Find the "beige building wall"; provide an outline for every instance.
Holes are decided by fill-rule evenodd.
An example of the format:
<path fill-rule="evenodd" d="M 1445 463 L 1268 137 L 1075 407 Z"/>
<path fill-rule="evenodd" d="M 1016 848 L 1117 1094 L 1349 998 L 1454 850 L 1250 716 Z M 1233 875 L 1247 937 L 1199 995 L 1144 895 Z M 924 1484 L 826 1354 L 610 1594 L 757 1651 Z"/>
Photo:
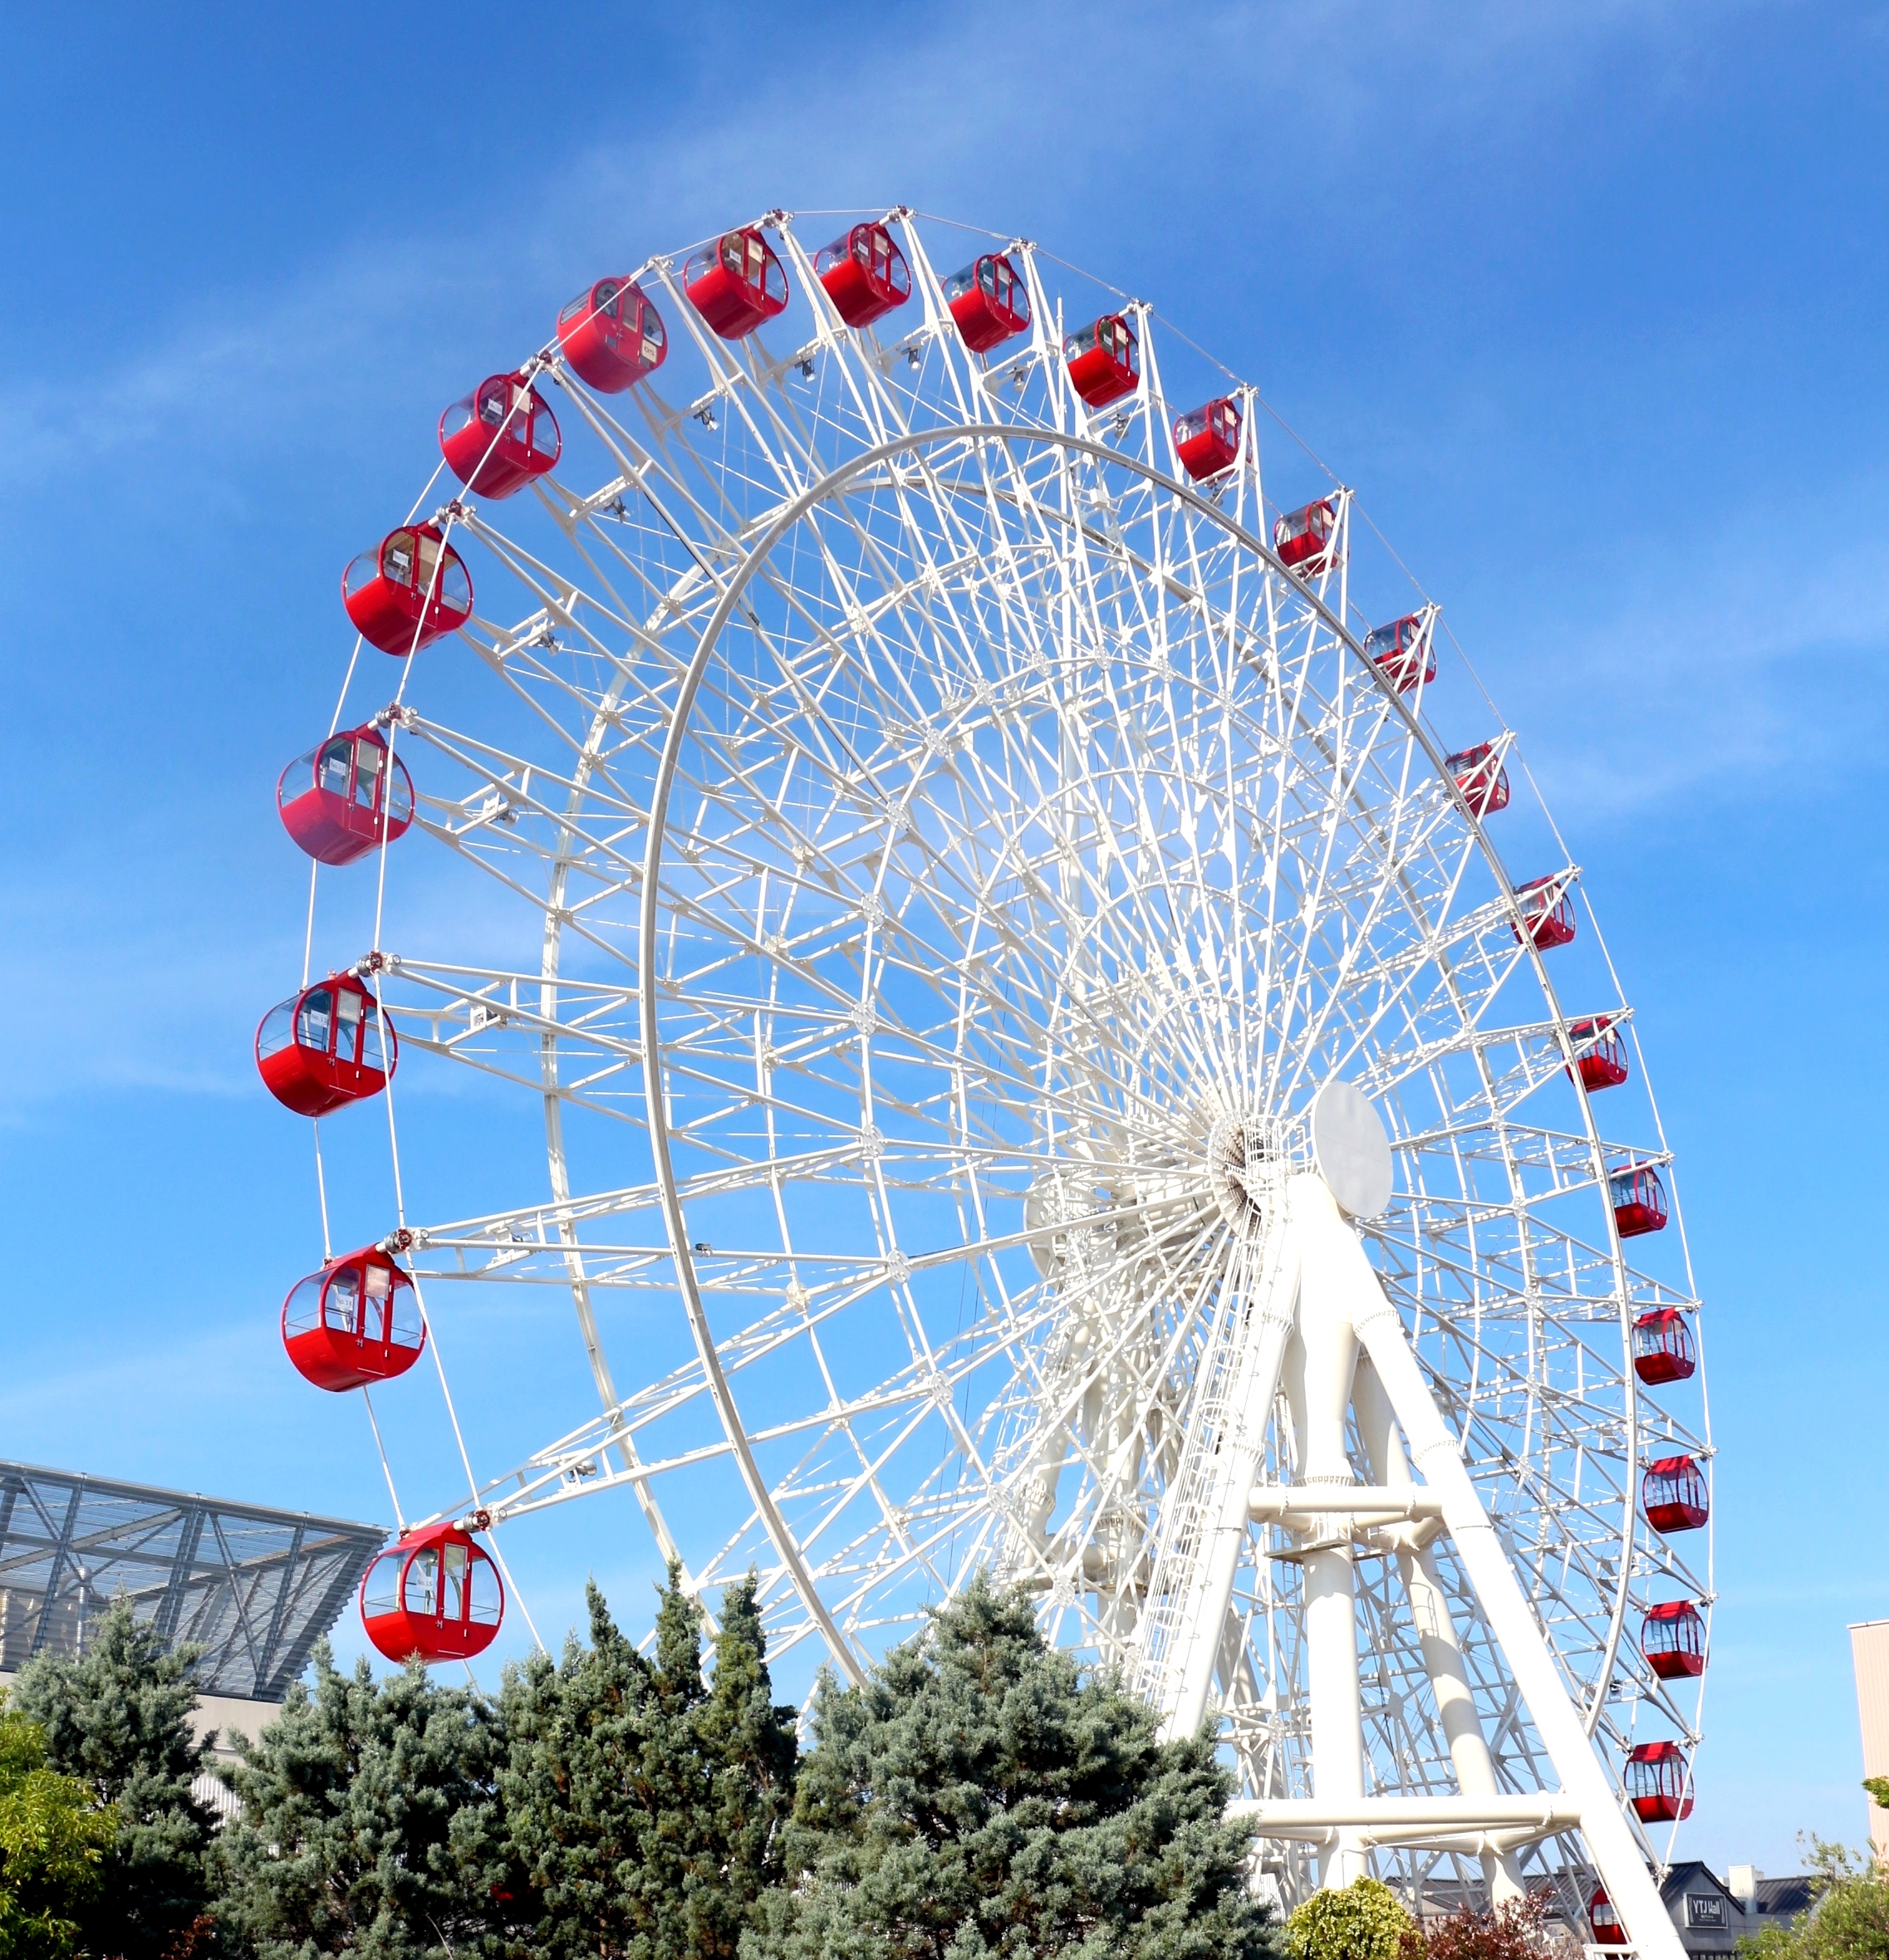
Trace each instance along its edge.
<path fill-rule="evenodd" d="M 1863 1771 L 1866 1777 L 1889 1776 L 1889 1619 L 1854 1624 L 1850 1628 L 1862 1743 Z M 1877 1859 L 1889 1864 L 1889 1811 L 1871 1801 L 1868 1813 L 1871 1842 Z"/>

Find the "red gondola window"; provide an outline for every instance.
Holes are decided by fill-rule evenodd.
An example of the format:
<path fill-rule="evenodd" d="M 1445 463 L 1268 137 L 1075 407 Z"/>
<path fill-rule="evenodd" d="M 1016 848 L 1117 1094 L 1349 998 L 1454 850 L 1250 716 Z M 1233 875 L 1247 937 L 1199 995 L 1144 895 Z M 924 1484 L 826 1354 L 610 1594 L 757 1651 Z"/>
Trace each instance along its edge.
<path fill-rule="evenodd" d="M 656 308 L 634 282 L 606 277 L 577 296 L 560 311 L 556 328 L 566 362 L 581 380 L 601 393 L 622 392 L 660 366 L 667 353 L 666 331 Z"/>
<path fill-rule="evenodd" d="M 1533 879 L 1516 888 L 1516 896 L 1523 914 L 1522 929 L 1538 950 L 1548 950 L 1570 944 L 1577 937 L 1577 919 L 1567 890 L 1556 891 L 1557 876 L 1552 874 Z"/>
<path fill-rule="evenodd" d="M 1499 811 L 1508 806 L 1511 793 L 1506 773 L 1493 742 L 1484 742 L 1445 757 L 1445 767 L 1467 802 L 1473 815 L 1479 818 Z"/>
<path fill-rule="evenodd" d="M 390 753 L 385 738 L 370 725 L 335 735 L 288 766 L 277 781 L 278 813 L 291 837 L 308 855 L 323 863 L 340 866 L 356 860 L 382 842 L 395 840 L 410 826 L 414 807 L 412 783 L 403 761 Z"/>
<path fill-rule="evenodd" d="M 342 581 L 344 603 L 356 630 L 379 649 L 400 657 L 460 628 L 471 615 L 473 592 L 463 561 L 432 523 L 420 523 L 390 532 L 375 551 L 361 554 L 348 566 Z"/>
<path fill-rule="evenodd" d="M 1082 399 L 1092 409 L 1103 407 L 1136 390 L 1140 379 L 1138 341 L 1125 318 L 1120 316 L 1106 316 L 1065 338 L 1063 350 L 1071 383 Z"/>
<path fill-rule="evenodd" d="M 1690 1378 L 1695 1371 L 1696 1358 L 1694 1343 L 1683 1312 L 1671 1308 L 1650 1311 L 1635 1320 L 1632 1340 L 1634 1367 L 1640 1381 L 1649 1385 L 1660 1385 Z"/>
<path fill-rule="evenodd" d="M 1032 318 L 1025 282 L 1006 255 L 987 253 L 944 280 L 942 292 L 964 341 L 971 351 L 982 354 L 1028 328 Z"/>
<path fill-rule="evenodd" d="M 789 300 L 787 276 L 773 251 L 758 229 L 748 228 L 724 234 L 714 245 L 694 254 L 685 265 L 684 278 L 687 296 L 714 332 L 725 340 L 738 340 L 784 310 Z"/>
<path fill-rule="evenodd" d="M 1322 499 L 1282 516 L 1274 522 L 1274 549 L 1282 564 L 1303 578 L 1321 576 L 1335 569 L 1337 561 L 1336 511 L 1331 499 Z"/>
<path fill-rule="evenodd" d="M 1426 684 L 1435 679 L 1436 669 L 1433 636 L 1425 631 L 1420 616 L 1410 615 L 1372 630 L 1363 643 L 1364 654 L 1399 694 L 1421 683 Z"/>
<path fill-rule="evenodd" d="M 1695 1678 L 1703 1674 L 1705 1668 L 1705 1620 L 1690 1600 L 1680 1600 L 1655 1605 L 1644 1616 L 1641 1634 L 1641 1648 L 1653 1673 L 1661 1679 Z"/>
<path fill-rule="evenodd" d="M 372 1247 L 346 1256 L 299 1282 L 286 1299 L 281 1319 L 285 1351 L 300 1374 L 317 1387 L 336 1393 L 402 1374 L 418 1360 L 424 1346 L 424 1330 L 411 1281 L 388 1255 Z"/>
<path fill-rule="evenodd" d="M 1589 1907 L 1589 1917 L 1592 1943 L 1597 1946 L 1624 1946 L 1629 1943 L 1626 1931 L 1604 1889 L 1593 1893 Z"/>
<path fill-rule="evenodd" d="M 865 327 L 910 299 L 911 279 L 906 261 L 886 225 L 861 223 L 821 248 L 814 257 L 814 272 L 846 325 L 855 329 Z"/>
<path fill-rule="evenodd" d="M 265 1085 L 278 1101 L 299 1114 L 314 1118 L 381 1092 L 397 1065 L 397 1045 L 390 1022 L 387 1022 L 366 987 L 352 975 L 336 974 L 305 989 L 270 1011 L 258 1027 L 254 1046 L 258 1068 Z"/>
<path fill-rule="evenodd" d="M 1610 1193 L 1617 1231 L 1623 1238 L 1663 1230 L 1668 1218 L 1668 1205 L 1663 1186 L 1654 1168 L 1648 1164 L 1627 1167 L 1610 1177 Z"/>
<path fill-rule="evenodd" d="M 1233 465 L 1239 458 L 1243 419 L 1238 404 L 1232 398 L 1219 398 L 1177 418 L 1172 429 L 1178 460 L 1191 478 L 1200 481 L 1215 476 Z"/>
<path fill-rule="evenodd" d="M 468 1532 L 452 1524 L 437 1524 L 412 1531 L 371 1563 L 362 1580 L 360 1599 L 364 1629 L 373 1645 L 388 1659 L 401 1663 L 415 1655 L 427 1661 L 464 1659 L 482 1652 L 495 1638 L 503 1618 L 503 1591 L 496 1566 Z"/>
<path fill-rule="evenodd" d="M 470 394 L 448 408 L 439 425 L 439 446 L 449 468 L 472 492 L 495 500 L 505 497 L 553 468 L 561 453 L 561 436 L 552 412 L 537 390 L 515 374 L 488 377 Z"/>
<path fill-rule="evenodd" d="M 1693 1456 L 1684 1454 L 1653 1460 L 1643 1473 L 1641 1490 L 1642 1507 L 1649 1525 L 1663 1535 L 1700 1528 L 1708 1521 L 1710 1508 L 1709 1495 L 1702 1471 Z"/>
<path fill-rule="evenodd" d="M 1588 1017 L 1569 1024 L 1569 1041 L 1577 1051 L 1576 1062 L 1582 1086 L 1590 1093 L 1626 1083 L 1630 1073 L 1626 1049 L 1612 1022 L 1598 1017 Z"/>
<path fill-rule="evenodd" d="M 1670 1741 L 1638 1745 L 1627 1758 L 1626 1784 L 1627 1798 L 1636 1815 L 1643 1822 L 1680 1821 L 1690 1815 L 1693 1806 L 1687 1762 L 1680 1744 Z"/>

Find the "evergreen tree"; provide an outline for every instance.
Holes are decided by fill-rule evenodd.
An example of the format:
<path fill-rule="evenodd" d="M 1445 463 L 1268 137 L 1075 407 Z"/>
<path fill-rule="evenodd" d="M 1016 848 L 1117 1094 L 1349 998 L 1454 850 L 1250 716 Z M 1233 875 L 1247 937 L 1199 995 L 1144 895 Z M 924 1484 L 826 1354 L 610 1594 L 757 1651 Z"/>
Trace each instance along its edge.
<path fill-rule="evenodd" d="M 101 1861 L 117 1829 L 113 1814 L 96 1807 L 86 1784 L 48 1767 L 44 1733 L 39 1725 L 3 1705 L 7 1698 L 0 1693 L 0 1960 L 60 1960 L 76 1948 L 81 1933 L 78 1916 L 97 1891 Z"/>
<path fill-rule="evenodd" d="M 523 1950 L 554 1960 L 660 1960 L 682 1956 L 733 1956 L 759 1894 L 778 1876 L 778 1826 L 791 1803 L 795 1752 L 792 1709 L 773 1708 L 752 1580 L 725 1595 L 712 1684 L 704 1687 L 698 1617 L 672 1566 L 658 1615 L 655 1659 L 645 1660 L 617 1628 L 594 1584 L 588 1590 L 591 1646 L 570 1642 L 558 1666 L 542 1655 L 508 1673 L 503 1699 L 510 1761 L 502 1776 L 517 1941 Z"/>
<path fill-rule="evenodd" d="M 1231 1786 L 1205 1735 L 1161 1744 L 1152 1711 L 1105 1676 L 1083 1676 L 1069 1656 L 1046 1645 L 1024 1595 L 998 1592 L 980 1577 L 915 1641 L 892 1652 L 860 1689 L 823 1682 L 817 1705 L 817 1746 L 803 1761 L 785 1850 L 791 1884 L 768 1894 L 763 1928 L 743 1944 L 748 1960 L 974 1959 L 985 1954 L 1080 1956 L 1082 1960 L 1256 1960 L 1273 1947 L 1267 1913 L 1244 1884 L 1252 1829 L 1223 1816 Z"/>
<path fill-rule="evenodd" d="M 223 1831 L 214 1855 L 222 1883 L 216 1909 L 218 1942 L 226 1951 L 262 1960 L 312 1960 L 314 1955 L 361 1955 L 365 1960 L 460 1960 L 489 1946 L 504 1884 L 495 1774 L 503 1754 L 497 1712 L 476 1690 L 435 1683 L 416 1659 L 402 1673 L 376 1683 L 365 1659 L 349 1676 L 337 1671 L 325 1641 L 315 1649 L 313 1693 L 296 1683 L 277 1718 L 255 1743 L 238 1742 L 242 1764 L 225 1775 L 242 1801 L 242 1815 Z"/>
<path fill-rule="evenodd" d="M 87 1953 L 132 1960 L 186 1960 L 207 1932 L 207 1851 L 214 1828 L 214 1815 L 192 1792 L 213 1738 L 194 1739 L 189 1720 L 199 1703 L 192 1673 L 200 1649 L 170 1649 L 150 1626 L 135 1621 L 129 1598 L 120 1594 L 110 1607 L 86 1652 L 76 1658 L 42 1656 L 22 1668 L 12 1693 L 16 1708 L 42 1728 L 49 1766 L 85 1784 L 96 1803 L 115 1811 L 115 1835 L 102 1868 L 102 1883 L 80 1913 L 81 1939 Z"/>

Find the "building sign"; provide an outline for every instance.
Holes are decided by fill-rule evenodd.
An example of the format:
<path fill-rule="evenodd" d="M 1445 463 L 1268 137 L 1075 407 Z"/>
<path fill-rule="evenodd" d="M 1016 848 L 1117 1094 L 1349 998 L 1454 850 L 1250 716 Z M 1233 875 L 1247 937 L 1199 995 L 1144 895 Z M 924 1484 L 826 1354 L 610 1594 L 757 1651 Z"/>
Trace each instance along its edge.
<path fill-rule="evenodd" d="M 1727 1925 L 1726 1901 L 1720 1895 L 1694 1895 L 1686 1897 L 1688 1928 L 1725 1928 Z"/>

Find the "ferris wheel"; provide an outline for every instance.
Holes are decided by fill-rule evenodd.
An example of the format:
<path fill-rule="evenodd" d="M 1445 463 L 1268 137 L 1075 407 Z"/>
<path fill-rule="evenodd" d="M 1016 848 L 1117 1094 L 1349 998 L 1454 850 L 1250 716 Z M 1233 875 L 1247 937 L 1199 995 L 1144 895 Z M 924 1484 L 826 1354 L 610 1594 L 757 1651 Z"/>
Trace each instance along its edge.
<path fill-rule="evenodd" d="M 280 780 L 282 821 L 316 865 L 303 983 L 258 1031 L 258 1061 L 277 1099 L 317 1124 L 317 1164 L 386 1148 L 353 1104 L 385 1102 L 398 1213 L 366 1245 L 324 1257 L 282 1310 L 289 1358 L 321 1389 L 366 1391 L 381 1443 L 428 1393 L 412 1365 L 473 1311 L 536 1352 L 555 1295 L 586 1380 L 556 1436 L 467 1433 L 439 1365 L 456 1443 L 414 1526 L 363 1581 L 367 1633 L 391 1657 L 476 1654 L 506 1610 L 499 1541 L 561 1504 L 651 1533 L 702 1600 L 754 1567 L 778 1666 L 827 1659 L 851 1678 L 980 1569 L 1029 1590 L 1050 1637 L 1127 1673 L 1178 1733 L 1212 1719 L 1284 1896 L 1372 1869 L 1412 1887 L 1561 1885 L 1597 1944 L 1678 1950 L 1646 1868 L 1690 1807 L 1710 1602 L 1709 1463 L 1695 1294 L 1630 1015 L 1547 814 L 1512 797 L 1513 741 L 1346 489 L 1280 443 L 1301 491 L 1286 511 L 1262 492 L 1259 397 L 1119 296 L 1015 242 L 971 236 L 902 210 L 847 222 L 811 253 L 783 212 L 584 289 L 539 352 L 478 385 L 440 420 L 440 478 L 343 581 L 356 649 L 331 732 Z M 467 1085 L 465 1188 L 506 1194 L 464 1215 L 407 1216 L 395 1079 Z"/>

